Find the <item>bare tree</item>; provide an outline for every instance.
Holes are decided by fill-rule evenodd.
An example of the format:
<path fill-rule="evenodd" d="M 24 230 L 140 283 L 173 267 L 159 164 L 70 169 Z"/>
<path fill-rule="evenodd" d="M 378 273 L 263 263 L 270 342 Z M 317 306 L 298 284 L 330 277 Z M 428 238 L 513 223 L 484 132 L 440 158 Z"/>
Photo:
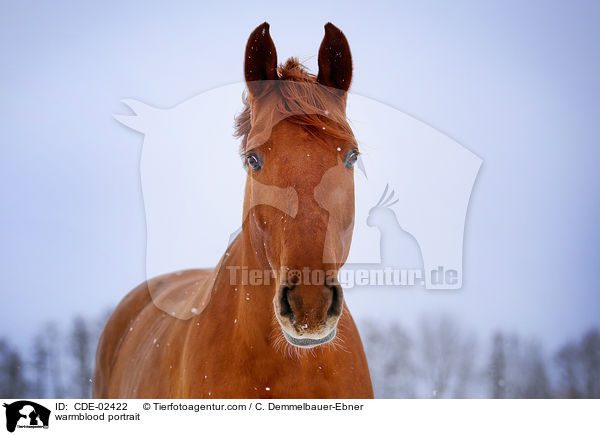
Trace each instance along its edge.
<path fill-rule="evenodd" d="M 11 349 L 8 343 L 5 338 L 0 338 L 0 397 L 5 398 L 9 398 L 9 387 L 10 379 L 7 370 L 9 357 Z"/>
<path fill-rule="evenodd" d="M 525 354 L 525 360 L 526 380 L 523 397 L 533 399 L 548 398 L 552 397 L 550 384 L 547 373 L 545 361 L 542 353 L 541 346 L 537 343 L 532 343 L 527 348 Z"/>
<path fill-rule="evenodd" d="M 548 398 L 552 396 L 552 390 L 548 376 L 544 356 L 540 344 L 535 341 L 528 340 L 522 341 L 515 335 L 505 337 L 506 376 L 505 374 L 505 394 L 507 398 Z"/>
<path fill-rule="evenodd" d="M 360 325 L 364 340 L 364 344 L 376 398 L 415 398 L 415 372 L 412 360 L 412 341 L 406 331 L 398 324 L 381 324 L 368 321 Z"/>
<path fill-rule="evenodd" d="M 62 346 L 62 336 L 56 322 L 49 322 L 44 325 L 42 333 L 43 338 L 47 344 L 46 350 L 47 352 L 47 360 L 50 383 L 50 387 L 48 395 L 53 398 L 65 398 L 67 394 L 63 381 L 63 375 L 64 371 Z"/>
<path fill-rule="evenodd" d="M 454 386 L 453 393 L 453 398 L 466 398 L 470 396 L 470 386 L 474 379 L 474 367 L 476 363 L 477 349 L 477 342 L 474 335 L 464 333 L 462 339 L 458 344 L 460 351 Z"/>
<path fill-rule="evenodd" d="M 492 352 L 489 365 L 490 393 L 490 397 L 498 399 L 506 397 L 506 360 L 504 338 L 501 333 L 496 333 L 493 338 Z"/>
<path fill-rule="evenodd" d="M 580 360 L 578 346 L 572 343 L 567 343 L 559 349 L 555 356 L 555 361 L 559 368 L 560 372 L 560 396 L 567 398 L 579 398 L 583 397 L 582 387 L 583 381 L 583 371 Z"/>
<path fill-rule="evenodd" d="M 583 383 L 586 398 L 600 398 L 600 332 L 596 329 L 592 329 L 585 334 L 581 342 L 579 355 L 580 355 L 584 378 Z"/>
<path fill-rule="evenodd" d="M 390 398 L 414 398 L 416 394 L 415 391 L 414 379 L 416 374 L 413 358 L 413 342 L 406 330 L 397 324 L 393 324 L 387 329 L 386 339 L 387 343 L 386 348 L 387 352 L 383 369 L 385 381 L 383 388 L 383 396 Z"/>
<path fill-rule="evenodd" d="M 33 375 L 34 381 L 33 380 L 32 397 L 42 398 L 47 397 L 48 391 L 49 360 L 48 344 L 43 334 L 40 333 L 36 335 L 34 339 L 32 356 L 33 356 L 32 366 L 34 371 Z"/>
<path fill-rule="evenodd" d="M 0 397 L 5 398 L 17 398 L 26 397 L 28 390 L 28 386 L 25 378 L 23 361 L 17 349 L 12 347 L 5 339 L 0 339 L 0 376 L 2 376 L 0 384 Z"/>
<path fill-rule="evenodd" d="M 78 398 L 87 398 L 91 396 L 91 373 L 92 367 L 90 334 L 86 322 L 81 316 L 77 316 L 73 322 L 72 331 L 70 339 L 71 345 L 71 353 L 75 366 L 73 381 L 73 395 Z"/>
<path fill-rule="evenodd" d="M 384 371 L 385 358 L 384 354 L 385 344 L 384 334 L 381 326 L 373 322 L 368 321 L 363 323 L 361 328 L 364 341 L 365 352 L 367 357 L 375 398 L 383 398 L 383 392 L 385 380 Z"/>
<path fill-rule="evenodd" d="M 98 317 L 95 321 L 90 322 L 90 346 L 88 350 L 89 354 L 89 358 L 90 372 L 92 377 L 94 372 L 94 367 L 97 349 L 99 340 L 104 329 L 107 323 L 110 316 L 111 316 L 114 309 L 110 308 L 104 310 Z M 92 381 L 90 387 L 92 388 L 94 379 L 91 377 Z M 90 390 L 91 395 L 91 389 Z"/>
<path fill-rule="evenodd" d="M 474 361 L 474 355 L 475 339 L 464 335 L 458 324 L 449 317 L 444 316 L 427 316 L 421 320 L 419 332 L 419 353 L 418 366 L 425 382 L 429 397 L 437 398 L 448 397 L 452 387 L 454 394 L 463 397 L 467 395 L 468 385 L 471 380 L 471 374 Z"/>

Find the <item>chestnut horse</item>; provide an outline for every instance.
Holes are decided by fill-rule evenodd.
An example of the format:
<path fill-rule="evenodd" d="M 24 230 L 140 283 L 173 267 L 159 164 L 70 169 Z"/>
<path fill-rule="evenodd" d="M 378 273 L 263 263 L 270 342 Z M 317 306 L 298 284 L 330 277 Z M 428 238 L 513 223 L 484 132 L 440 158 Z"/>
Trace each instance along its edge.
<path fill-rule="evenodd" d="M 133 290 L 122 300 L 107 323 L 98 346 L 93 387 L 94 398 L 372 398 L 373 392 L 366 358 L 357 328 L 344 301 L 337 274 L 348 256 L 354 221 L 354 192 L 353 169 L 358 153 L 356 141 L 346 119 L 346 97 L 353 71 L 349 44 L 341 31 L 328 22 L 318 56 L 319 75 L 309 74 L 293 57 L 278 68 L 275 47 L 269 33 L 269 26 L 266 22 L 254 30 L 247 43 L 244 69 L 248 90 L 244 110 L 237 118 L 237 133 L 242 139 L 242 153 L 247 171 L 242 231 L 231 243 L 215 269 L 181 271 L 152 279 Z M 192 293 L 191 305 L 181 302 L 193 316 L 173 316 L 158 308 L 167 299 L 178 302 Z"/>

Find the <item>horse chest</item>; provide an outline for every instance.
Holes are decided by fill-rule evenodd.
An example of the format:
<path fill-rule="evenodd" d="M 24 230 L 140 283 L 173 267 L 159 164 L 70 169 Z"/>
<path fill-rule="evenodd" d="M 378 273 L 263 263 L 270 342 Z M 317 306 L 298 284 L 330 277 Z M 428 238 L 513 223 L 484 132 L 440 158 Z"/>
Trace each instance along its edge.
<path fill-rule="evenodd" d="M 299 353 L 294 349 L 276 349 L 267 343 L 248 344 L 237 350 L 220 347 L 204 357 L 189 361 L 186 377 L 190 380 L 185 396 L 203 398 L 290 398 L 329 397 L 368 397 L 370 385 L 368 373 L 352 353 L 340 351 L 328 352 L 320 349 Z M 357 379 L 367 379 L 365 389 L 356 388 L 360 383 Z"/>

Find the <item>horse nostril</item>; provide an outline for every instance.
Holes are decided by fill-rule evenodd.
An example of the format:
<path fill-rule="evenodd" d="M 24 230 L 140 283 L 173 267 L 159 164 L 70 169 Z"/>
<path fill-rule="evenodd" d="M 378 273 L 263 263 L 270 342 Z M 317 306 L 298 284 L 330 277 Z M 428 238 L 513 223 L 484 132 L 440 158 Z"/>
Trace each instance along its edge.
<path fill-rule="evenodd" d="M 290 323 L 294 321 L 294 315 L 289 300 L 289 293 L 291 290 L 291 286 L 283 286 L 280 291 L 279 301 L 280 311 L 280 315 L 284 317 L 288 317 L 290 319 Z"/>
<path fill-rule="evenodd" d="M 332 297 L 331 304 L 327 312 L 327 317 L 336 316 L 342 315 L 341 314 L 343 306 L 343 301 L 342 290 L 341 286 L 333 284 L 328 286 L 332 293 Z"/>

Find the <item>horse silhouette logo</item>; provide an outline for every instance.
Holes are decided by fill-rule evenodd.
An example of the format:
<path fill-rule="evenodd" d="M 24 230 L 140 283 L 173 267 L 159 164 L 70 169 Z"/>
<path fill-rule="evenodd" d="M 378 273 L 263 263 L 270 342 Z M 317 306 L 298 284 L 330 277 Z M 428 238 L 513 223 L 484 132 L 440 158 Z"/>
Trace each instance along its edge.
<path fill-rule="evenodd" d="M 50 415 L 51 411 L 45 407 L 32 401 L 21 400 L 8 404 L 2 404 L 6 409 L 6 427 L 9 432 L 14 432 L 17 427 L 22 428 L 48 428 Z"/>
<path fill-rule="evenodd" d="M 345 263 L 348 268 L 357 267 L 379 268 L 387 264 L 421 271 L 422 284 L 428 289 L 458 289 L 462 287 L 463 265 L 463 239 L 470 198 L 483 159 L 431 126 L 394 108 L 360 95 L 348 94 L 348 115 L 361 148 L 355 179 L 356 202 L 352 244 Z M 239 144 L 232 134 L 231 115 L 245 89 L 245 83 L 237 83 L 205 91 L 170 108 L 159 108 L 131 98 L 121 100 L 133 113 L 114 115 L 115 119 L 127 127 L 143 135 L 140 150 L 140 175 L 146 219 L 146 274 L 148 278 L 179 270 L 214 266 L 214 262 L 234 239 L 249 211 L 243 203 L 246 175 L 239 163 Z M 201 311 L 204 300 L 179 303 L 184 299 L 161 298 L 158 294 L 152 296 L 158 308 L 170 315 L 186 320 Z M 276 207 L 294 217 L 299 200 L 294 189 L 255 184 L 249 188 L 270 190 Z M 335 188 L 338 172 L 344 169 L 342 164 L 331 169 L 314 193 L 314 201 L 326 198 L 322 193 Z M 336 224 L 336 204 L 320 203 L 321 207 L 328 210 L 332 216 L 328 225 Z M 336 258 L 337 252 L 323 252 L 325 264 Z M 372 206 L 387 185 L 386 194 L 376 206 Z M 227 234 L 231 237 L 221 239 L 215 234 Z M 392 189 L 394 196 L 386 197 Z"/>

